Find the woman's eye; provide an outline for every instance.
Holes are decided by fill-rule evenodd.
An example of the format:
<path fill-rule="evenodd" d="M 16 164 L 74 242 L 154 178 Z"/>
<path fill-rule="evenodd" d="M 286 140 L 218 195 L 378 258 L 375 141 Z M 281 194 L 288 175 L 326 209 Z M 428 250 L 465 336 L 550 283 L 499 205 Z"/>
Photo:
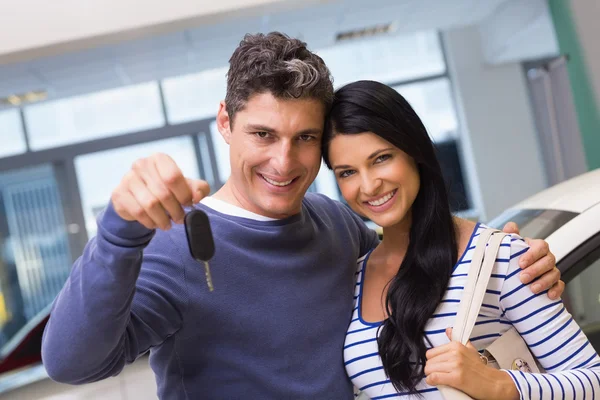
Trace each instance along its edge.
<path fill-rule="evenodd" d="M 345 170 L 347 171 L 342 171 L 339 175 L 340 178 L 345 178 L 354 174 L 354 171 L 352 170 Z"/>
<path fill-rule="evenodd" d="M 392 157 L 390 156 L 392 155 L 386 154 L 385 155 L 381 155 L 378 157 L 377 157 L 375 162 L 378 163 L 382 162 Z"/>

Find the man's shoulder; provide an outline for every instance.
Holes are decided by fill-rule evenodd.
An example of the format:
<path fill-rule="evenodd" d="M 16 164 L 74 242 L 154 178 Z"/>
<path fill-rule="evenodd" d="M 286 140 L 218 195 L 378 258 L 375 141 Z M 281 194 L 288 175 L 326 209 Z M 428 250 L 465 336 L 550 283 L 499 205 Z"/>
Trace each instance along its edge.
<path fill-rule="evenodd" d="M 339 201 L 331 199 L 331 198 L 321 193 L 311 192 L 305 194 L 305 196 L 303 202 L 308 204 L 317 203 L 330 204 L 328 205 L 335 206 L 341 204 Z"/>
<path fill-rule="evenodd" d="M 310 208 L 323 213 L 329 213 L 333 212 L 336 213 L 345 212 L 347 208 L 345 205 L 338 201 L 332 199 L 324 194 L 311 192 L 306 194 L 303 201 L 304 205 Z"/>
<path fill-rule="evenodd" d="M 349 223 L 354 226 L 358 225 L 360 220 L 349 207 L 339 201 L 334 200 L 323 194 L 312 192 L 314 193 L 307 193 L 303 201 L 305 207 L 306 207 L 310 210 L 312 214 L 316 215 L 322 218 L 332 219 L 334 223 Z"/>

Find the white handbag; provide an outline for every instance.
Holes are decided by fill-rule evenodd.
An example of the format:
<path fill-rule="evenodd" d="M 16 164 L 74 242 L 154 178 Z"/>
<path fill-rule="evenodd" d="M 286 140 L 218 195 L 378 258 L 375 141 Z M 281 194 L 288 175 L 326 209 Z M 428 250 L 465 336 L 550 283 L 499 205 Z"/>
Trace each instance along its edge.
<path fill-rule="evenodd" d="M 460 303 L 452 333 L 452 341 L 458 341 L 465 345 L 468 341 L 480 310 L 500 245 L 506 234 L 496 230 L 488 228 L 481 233 L 474 252 L 466 283 Z M 488 358 L 488 365 L 498 369 L 513 370 L 538 373 L 543 371 L 534 358 L 526 344 L 515 328 L 512 327 L 486 348 L 482 354 Z M 456 389 L 445 386 L 437 386 L 440 392 L 445 400 L 470 400 L 470 396 Z"/>

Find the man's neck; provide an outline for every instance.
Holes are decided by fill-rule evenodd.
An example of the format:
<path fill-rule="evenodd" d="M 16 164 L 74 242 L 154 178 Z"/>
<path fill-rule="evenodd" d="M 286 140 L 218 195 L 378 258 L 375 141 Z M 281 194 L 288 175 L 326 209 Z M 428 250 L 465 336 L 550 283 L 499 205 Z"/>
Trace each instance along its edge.
<path fill-rule="evenodd" d="M 231 205 L 252 214 L 271 220 L 284 219 L 294 214 L 279 216 L 266 214 L 255 208 L 247 205 L 252 203 L 246 200 L 240 191 L 235 188 L 233 183 L 228 179 L 223 186 L 211 196 L 213 198 Z"/>
<path fill-rule="evenodd" d="M 220 189 L 211 196 L 212 197 L 218 200 L 223 201 L 232 205 L 240 208 L 245 209 L 242 204 L 238 201 L 236 197 L 233 193 L 230 187 L 230 182 L 228 179 Z"/>
<path fill-rule="evenodd" d="M 229 180 L 217 191 L 210 197 L 220 202 L 225 203 L 230 206 L 225 210 L 221 207 L 216 211 L 224 212 L 225 214 L 234 215 L 256 220 L 269 221 L 273 221 L 278 219 L 270 216 L 266 216 L 249 209 L 245 207 L 235 194 L 230 182 Z M 207 204 L 205 205 L 211 206 L 211 204 Z"/>
<path fill-rule="evenodd" d="M 249 219 L 257 221 L 273 221 L 277 219 L 275 219 L 263 216 L 246 210 L 246 209 L 236 206 L 225 201 L 212 196 L 210 197 L 206 197 L 200 202 L 204 205 L 222 214 L 238 217 Z"/>

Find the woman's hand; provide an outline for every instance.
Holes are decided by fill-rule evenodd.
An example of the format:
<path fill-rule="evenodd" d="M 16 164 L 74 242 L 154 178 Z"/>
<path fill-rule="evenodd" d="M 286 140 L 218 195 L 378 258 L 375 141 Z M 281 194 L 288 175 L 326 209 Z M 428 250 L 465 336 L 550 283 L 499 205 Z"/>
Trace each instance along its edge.
<path fill-rule="evenodd" d="M 431 386 L 445 385 L 461 391 L 476 399 L 497 400 L 519 399 L 519 394 L 511 377 L 507 373 L 488 366 L 470 342 L 465 346 L 458 342 L 451 343 L 430 349 L 426 354 L 427 361 L 425 366 L 426 382 Z M 450 339 L 452 329 L 448 328 L 445 332 Z"/>

